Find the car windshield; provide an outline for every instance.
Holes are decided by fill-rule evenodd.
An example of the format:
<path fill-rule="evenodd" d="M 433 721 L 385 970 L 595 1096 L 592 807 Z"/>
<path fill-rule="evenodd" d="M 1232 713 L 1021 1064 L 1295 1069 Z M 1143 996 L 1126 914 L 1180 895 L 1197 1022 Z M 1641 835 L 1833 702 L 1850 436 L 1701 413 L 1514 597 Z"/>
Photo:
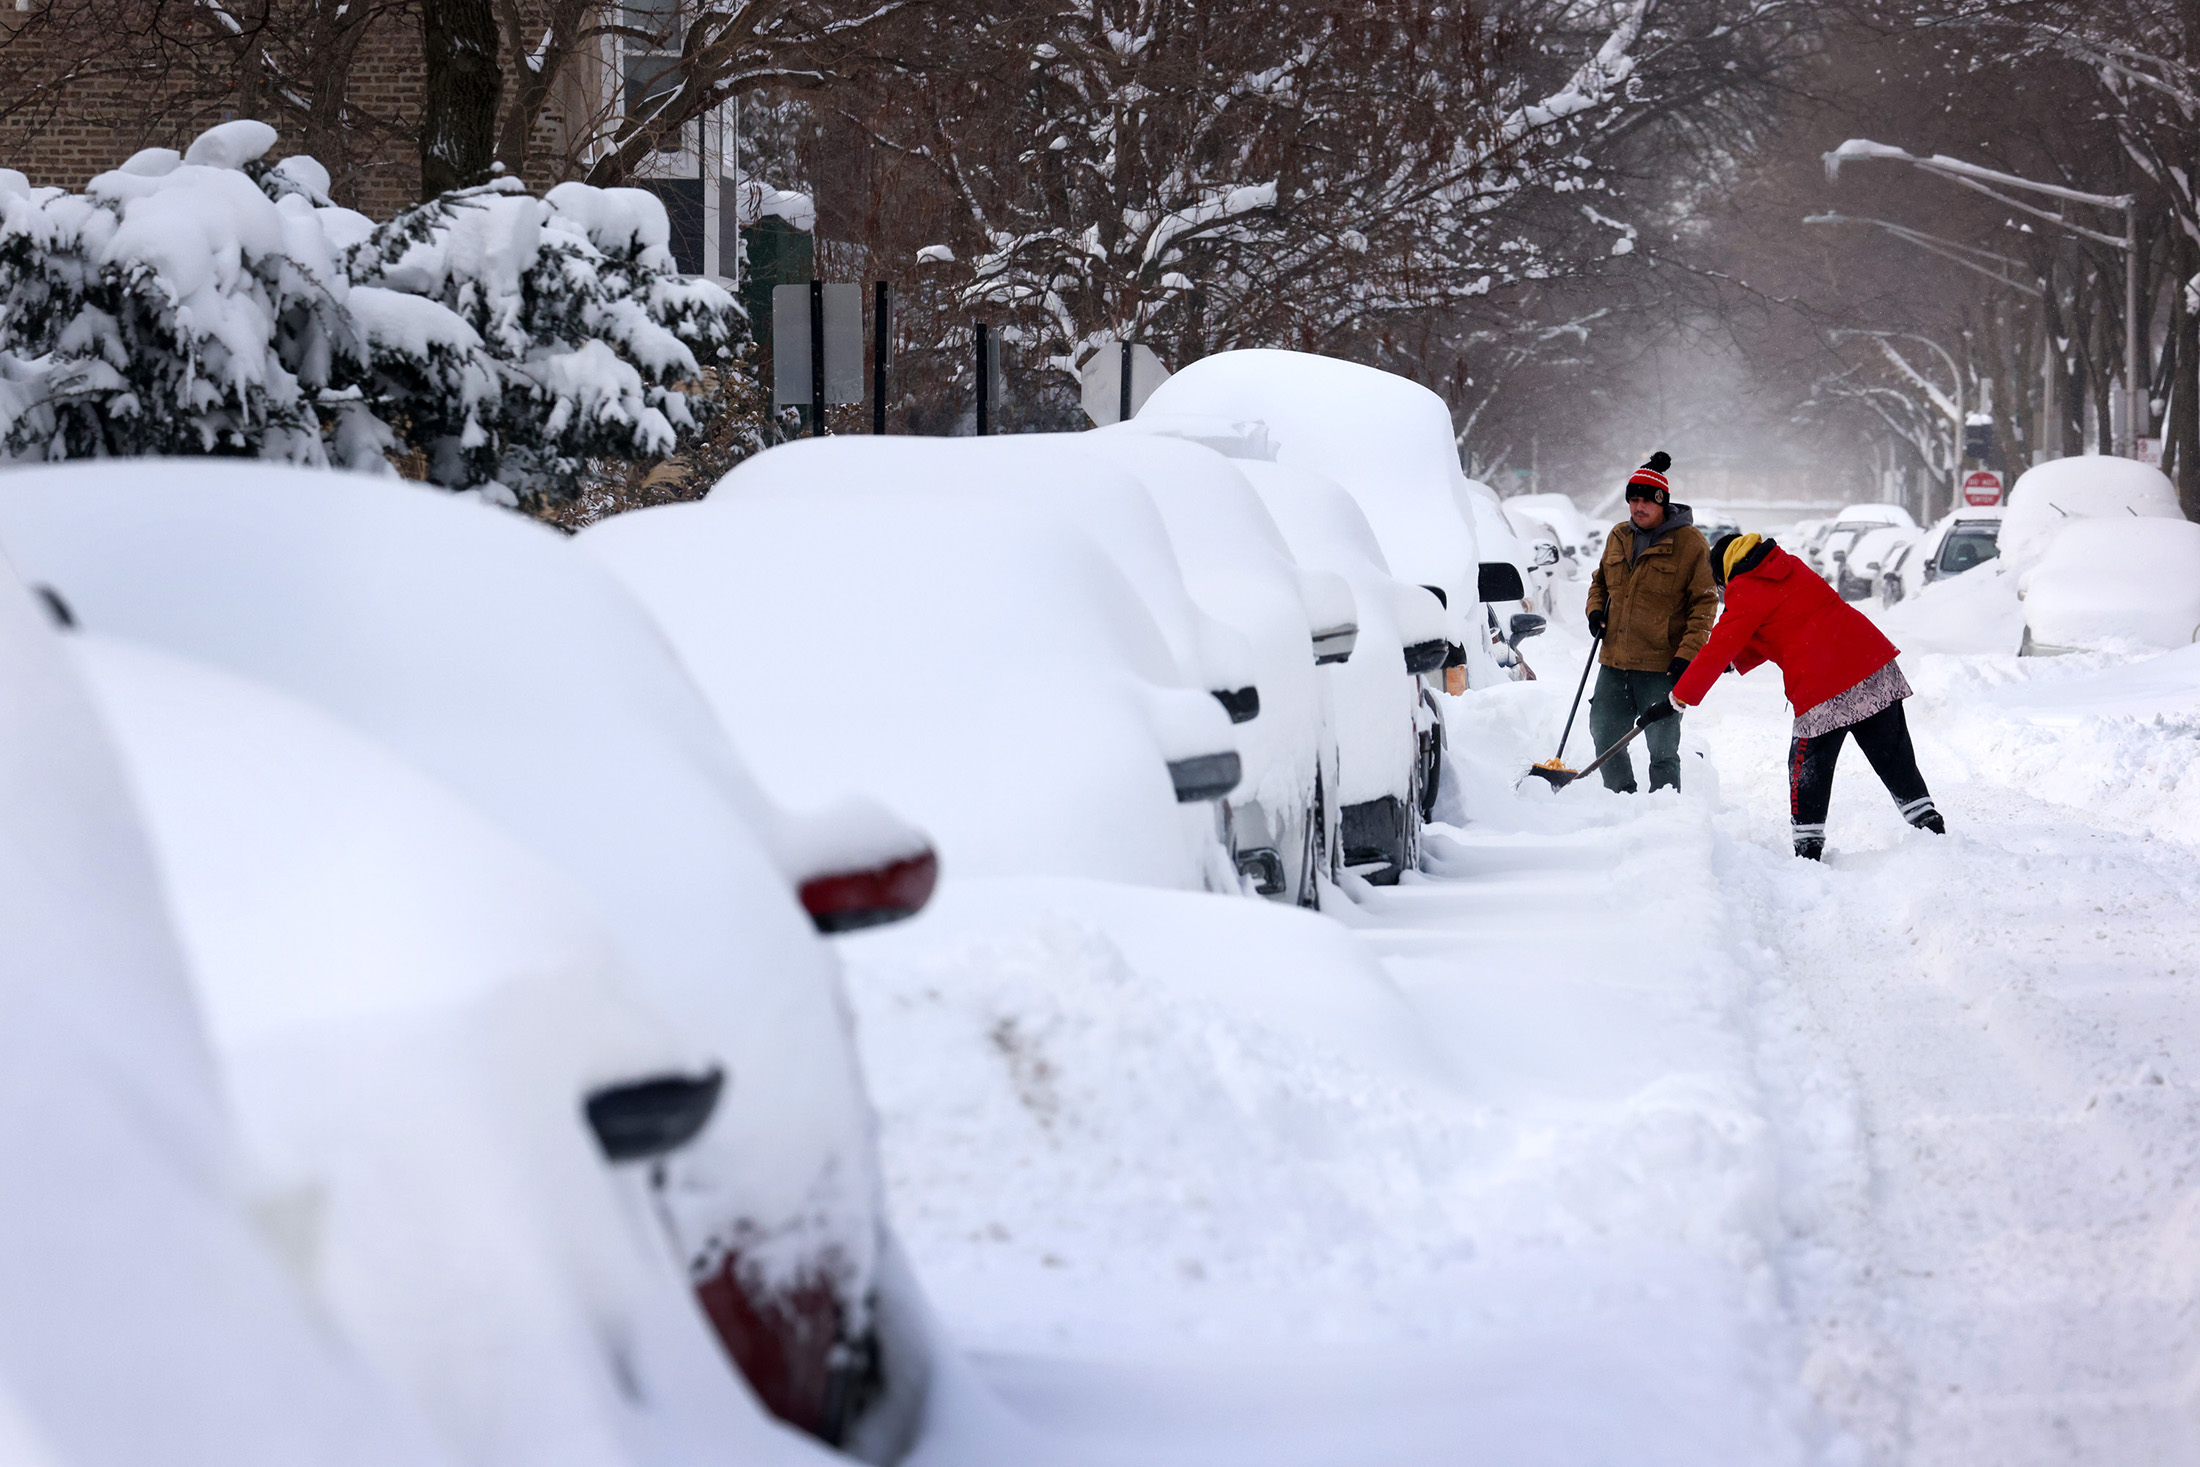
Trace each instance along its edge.
<path fill-rule="evenodd" d="M 1996 532 L 1992 526 L 1959 526 L 1948 534 L 1942 547 L 1939 559 L 1939 570 L 1946 574 L 1960 573 L 1999 556 Z"/>

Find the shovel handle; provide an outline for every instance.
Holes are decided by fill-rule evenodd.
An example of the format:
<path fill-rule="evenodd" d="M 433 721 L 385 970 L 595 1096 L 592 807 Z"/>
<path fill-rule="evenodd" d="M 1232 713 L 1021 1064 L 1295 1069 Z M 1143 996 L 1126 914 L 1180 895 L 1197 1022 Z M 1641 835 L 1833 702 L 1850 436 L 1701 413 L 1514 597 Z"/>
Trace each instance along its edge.
<path fill-rule="evenodd" d="M 1575 779 L 1584 778 L 1600 769 L 1605 763 L 1625 750 L 1649 725 L 1637 723 L 1619 740 L 1600 754 L 1589 764 L 1575 775 Z"/>
<path fill-rule="evenodd" d="M 1554 760 L 1562 760 L 1564 749 L 1570 737 L 1571 728 L 1576 718 L 1588 675 L 1596 660 L 1597 653 L 1601 643 L 1601 637 L 1593 635 L 1592 644 L 1582 670 L 1575 697 L 1570 708 L 1569 713 Z"/>

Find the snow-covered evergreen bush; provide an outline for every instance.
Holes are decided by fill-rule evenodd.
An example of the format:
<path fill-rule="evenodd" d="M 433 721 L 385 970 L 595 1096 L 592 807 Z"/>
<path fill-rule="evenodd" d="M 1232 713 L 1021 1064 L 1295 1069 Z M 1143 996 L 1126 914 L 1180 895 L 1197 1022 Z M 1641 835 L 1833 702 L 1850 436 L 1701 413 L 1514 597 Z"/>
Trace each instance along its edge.
<path fill-rule="evenodd" d="M 150 149 L 92 180 L 82 194 L 30 187 L 22 174 L 0 169 L 0 452 L 26 459 L 158 454 L 238 454 L 316 464 L 379 456 L 380 437 L 345 384 L 364 364 L 364 345 L 347 305 L 347 282 L 314 207 L 303 195 L 274 199 L 241 169 L 274 143 L 274 128 L 240 120 L 206 132 L 183 154 Z"/>
<path fill-rule="evenodd" d="M 376 362 L 375 396 L 406 416 L 409 439 L 428 454 L 431 478 L 453 487 L 502 486 L 521 494 L 569 494 L 587 458 L 663 456 L 698 423 L 679 384 L 694 378 L 702 363 L 729 359 L 734 302 L 719 286 L 678 276 L 668 249 L 669 225 L 661 202 L 645 191 L 562 184 L 538 200 L 509 180 L 481 187 L 454 192 L 401 214 L 347 251 L 348 269 Z"/>
<path fill-rule="evenodd" d="M 148 149 L 77 193 L 31 188 L 21 174 L 0 170 L 0 456 L 25 460 L 149 454 L 233 454 L 385 471 L 391 450 L 419 449 L 435 482 L 505 500 L 569 495 L 590 457 L 661 457 L 700 425 L 682 386 L 706 364 L 739 371 L 729 350 L 738 306 L 721 288 L 676 274 L 663 205 L 646 191 L 564 184 L 538 200 L 509 180 L 444 196 L 380 225 L 328 202 L 326 171 L 309 158 L 262 162 L 277 136 L 266 124 L 240 120 L 207 131 L 184 153 Z"/>

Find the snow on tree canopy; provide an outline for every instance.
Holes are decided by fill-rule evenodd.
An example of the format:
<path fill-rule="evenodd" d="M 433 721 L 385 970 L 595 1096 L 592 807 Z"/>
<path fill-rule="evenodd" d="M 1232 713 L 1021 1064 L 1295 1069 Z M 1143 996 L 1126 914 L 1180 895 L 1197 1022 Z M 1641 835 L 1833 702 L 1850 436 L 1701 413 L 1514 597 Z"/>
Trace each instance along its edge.
<path fill-rule="evenodd" d="M 420 449 L 435 482 L 501 499 L 570 494 L 588 458 L 668 455 L 697 419 L 679 385 L 727 358 L 738 305 L 720 287 L 676 274 L 664 206 L 647 191 L 563 184 L 538 200 L 509 179 L 443 196 L 380 224 L 330 203 L 328 170 L 307 156 L 264 162 L 277 137 L 267 124 L 242 119 L 207 130 L 185 151 L 147 148 L 73 195 L 0 169 L 0 459 L 36 461 L 105 456 L 229 454 L 386 473 L 391 450 Z"/>

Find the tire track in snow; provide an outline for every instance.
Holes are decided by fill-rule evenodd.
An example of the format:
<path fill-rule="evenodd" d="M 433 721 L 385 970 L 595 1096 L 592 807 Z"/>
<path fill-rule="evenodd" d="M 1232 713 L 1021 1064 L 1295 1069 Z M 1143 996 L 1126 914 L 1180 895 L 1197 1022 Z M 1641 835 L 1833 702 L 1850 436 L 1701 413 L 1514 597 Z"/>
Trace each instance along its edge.
<path fill-rule="evenodd" d="M 2200 862 L 2192 848 L 2103 830 L 2070 811 L 1991 784 L 1934 780 L 1954 833 L 1943 843 L 1902 830 L 1860 760 L 1837 794 L 1830 866 L 1811 869 L 1785 855 L 1784 793 L 1761 748 L 1781 738 L 1785 709 L 1742 697 L 1702 722 L 1737 800 L 1723 818 L 1722 872 L 1740 926 L 1760 945 L 1760 1063 L 1791 1111 L 1790 1135 L 1807 1135 L 1846 1106 L 1857 1127 L 1853 1148 L 1789 1146 L 1791 1240 L 1781 1262 L 1791 1304 L 1805 1322 L 1807 1383 L 1852 1440 L 1834 1453 L 1877 1463 L 2149 1463 L 2200 1459 L 2194 1412 L 2196 1258 L 2200 1260 L 2200 1004 L 2200 943 L 2189 910 Z"/>

